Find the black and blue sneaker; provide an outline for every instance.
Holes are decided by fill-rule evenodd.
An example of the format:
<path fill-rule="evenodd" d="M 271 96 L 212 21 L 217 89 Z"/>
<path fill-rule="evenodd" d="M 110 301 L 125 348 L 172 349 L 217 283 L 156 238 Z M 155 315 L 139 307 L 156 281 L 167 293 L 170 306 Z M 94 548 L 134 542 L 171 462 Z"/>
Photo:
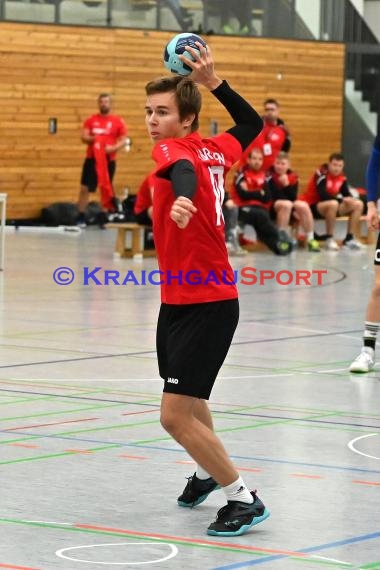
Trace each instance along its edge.
<path fill-rule="evenodd" d="M 250 504 L 238 501 L 228 501 L 228 504 L 223 507 L 218 511 L 216 520 L 208 527 L 207 534 L 215 536 L 239 536 L 248 531 L 251 527 L 260 523 L 270 516 L 270 512 L 266 508 L 262 502 L 257 496 L 255 491 L 251 492 L 254 502 Z"/>
<path fill-rule="evenodd" d="M 195 472 L 194 475 L 187 478 L 188 481 L 184 490 L 177 500 L 178 505 L 182 507 L 189 507 L 191 508 L 196 506 L 203 502 L 211 492 L 215 490 L 220 488 L 220 485 L 211 477 L 205 480 L 198 479 Z"/>

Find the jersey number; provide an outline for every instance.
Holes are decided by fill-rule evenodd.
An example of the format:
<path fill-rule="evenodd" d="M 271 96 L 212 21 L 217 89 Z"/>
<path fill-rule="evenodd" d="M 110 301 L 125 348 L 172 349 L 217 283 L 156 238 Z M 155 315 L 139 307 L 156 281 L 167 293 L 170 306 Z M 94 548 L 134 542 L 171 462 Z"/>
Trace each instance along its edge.
<path fill-rule="evenodd" d="M 225 194 L 224 183 L 224 166 L 210 166 L 208 168 L 210 176 L 212 186 L 215 197 L 216 221 L 216 225 L 219 226 L 224 220 L 222 209 Z"/>

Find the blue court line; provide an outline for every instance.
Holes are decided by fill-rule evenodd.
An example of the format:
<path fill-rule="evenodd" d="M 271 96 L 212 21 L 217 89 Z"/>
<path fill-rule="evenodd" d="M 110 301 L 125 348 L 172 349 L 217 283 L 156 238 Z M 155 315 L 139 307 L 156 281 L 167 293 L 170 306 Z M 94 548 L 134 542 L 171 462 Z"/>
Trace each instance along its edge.
<path fill-rule="evenodd" d="M 108 441 L 93 439 L 72 437 L 61 435 L 45 435 L 38 433 L 32 433 L 17 430 L 13 435 L 28 436 L 40 439 L 45 439 L 68 440 L 77 442 L 81 442 L 105 445 L 118 445 L 121 447 L 130 447 L 140 449 L 149 449 L 162 452 L 165 451 L 185 454 L 185 450 L 181 448 L 172 448 L 149 445 L 145 445 L 136 443 L 121 441 Z M 303 466 L 317 468 L 347 472 L 355 472 L 371 474 L 380 474 L 380 470 L 369 469 L 354 467 L 349 467 L 293 461 L 252 456 L 230 455 L 231 459 L 238 460 L 265 462 L 278 464 Z M 0 430 L 0 434 L 12 435 L 12 431 L 8 430 Z M 2 441 L 0 438 L 0 445 Z"/>
<path fill-rule="evenodd" d="M 337 541 L 320 545 L 297 550 L 294 552 L 304 553 L 308 553 L 330 549 L 359 542 L 380 538 L 380 532 L 376 532 L 370 534 L 357 536 L 352 538 Z M 273 561 L 288 558 L 290 556 L 282 555 L 267 556 L 269 557 L 250 560 L 245 562 L 212 568 L 212 570 L 231 570 L 262 564 Z"/>

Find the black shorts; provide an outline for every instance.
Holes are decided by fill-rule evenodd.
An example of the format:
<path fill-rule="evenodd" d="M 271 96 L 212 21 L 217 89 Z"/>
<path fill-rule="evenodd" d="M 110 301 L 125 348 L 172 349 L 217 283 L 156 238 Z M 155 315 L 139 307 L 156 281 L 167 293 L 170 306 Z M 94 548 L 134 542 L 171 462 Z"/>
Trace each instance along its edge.
<path fill-rule="evenodd" d="M 380 266 L 380 232 L 378 235 L 376 247 L 374 258 L 374 265 L 379 266 Z"/>
<path fill-rule="evenodd" d="M 95 192 L 98 184 L 97 176 L 94 158 L 86 158 L 83 164 L 81 179 L 81 185 L 87 187 L 89 192 Z M 116 168 L 116 162 L 108 159 L 108 171 L 111 183 L 112 183 Z"/>
<path fill-rule="evenodd" d="M 237 298 L 231 300 L 182 305 L 162 304 L 160 310 L 157 327 L 157 335 L 156 339 L 159 370 L 160 375 L 165 381 L 164 392 L 180 394 L 208 400 L 215 381 L 228 352 L 239 318 L 239 303 Z"/>
<path fill-rule="evenodd" d="M 310 205 L 310 208 L 314 219 L 317 220 L 321 219 L 325 219 L 324 216 L 322 216 L 318 210 L 317 205 L 318 204 L 324 202 L 319 202 L 312 205 Z M 342 216 L 342 214 L 337 213 L 337 217 L 338 217 Z M 340 205 L 341 201 L 337 200 Z M 330 199 L 334 199 L 333 197 Z"/>

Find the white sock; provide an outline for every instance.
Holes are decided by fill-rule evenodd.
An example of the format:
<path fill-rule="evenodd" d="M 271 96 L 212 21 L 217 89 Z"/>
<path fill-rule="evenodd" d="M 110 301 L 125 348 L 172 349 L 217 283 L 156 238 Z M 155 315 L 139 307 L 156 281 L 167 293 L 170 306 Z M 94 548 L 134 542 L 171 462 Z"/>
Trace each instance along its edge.
<path fill-rule="evenodd" d="M 307 232 L 307 241 L 309 242 L 313 240 L 314 238 L 314 232 Z"/>
<path fill-rule="evenodd" d="M 210 478 L 211 477 L 209 473 L 202 468 L 199 464 L 197 464 L 196 473 L 196 477 L 201 480 L 205 480 Z"/>
<path fill-rule="evenodd" d="M 222 488 L 226 496 L 227 501 L 238 501 L 251 504 L 254 500 L 250 492 L 247 488 L 241 476 L 237 480 L 231 484 Z"/>

